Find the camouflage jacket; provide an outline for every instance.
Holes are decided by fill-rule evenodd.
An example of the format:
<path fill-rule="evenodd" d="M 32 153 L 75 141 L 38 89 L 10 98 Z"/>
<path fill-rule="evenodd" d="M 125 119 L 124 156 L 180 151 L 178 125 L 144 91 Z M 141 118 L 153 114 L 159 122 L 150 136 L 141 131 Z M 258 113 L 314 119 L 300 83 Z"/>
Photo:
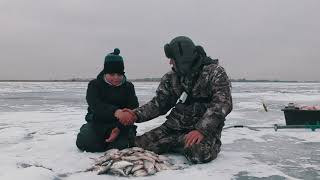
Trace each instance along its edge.
<path fill-rule="evenodd" d="M 191 98 L 188 103 L 180 104 L 182 103 L 175 104 L 184 90 L 180 79 L 175 71 L 170 71 L 163 76 L 159 85 L 156 91 L 156 95 L 152 100 L 135 110 L 138 118 L 137 122 L 144 122 L 165 114 L 172 108 L 172 109 L 166 120 L 165 125 L 175 130 L 182 131 L 198 130 L 203 134 L 207 136 L 213 136 L 220 138 L 225 118 L 232 110 L 231 83 L 223 67 L 222 67 L 216 62 L 204 66 L 197 77 L 188 98 Z"/>

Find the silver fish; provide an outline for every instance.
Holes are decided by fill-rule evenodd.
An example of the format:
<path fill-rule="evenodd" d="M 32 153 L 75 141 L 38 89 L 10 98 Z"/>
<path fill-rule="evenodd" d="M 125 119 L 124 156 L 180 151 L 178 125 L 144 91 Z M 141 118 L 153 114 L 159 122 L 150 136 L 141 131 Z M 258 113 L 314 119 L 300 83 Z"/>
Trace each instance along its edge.
<path fill-rule="evenodd" d="M 100 165 L 107 161 L 111 160 L 111 156 L 107 155 L 105 156 L 100 157 L 96 163 L 94 164 L 96 165 Z"/>
<path fill-rule="evenodd" d="M 122 160 L 131 161 L 129 162 L 133 161 L 137 161 L 141 159 L 140 157 L 135 156 L 131 155 L 133 156 L 125 156 L 121 157 Z"/>
<path fill-rule="evenodd" d="M 150 157 L 147 155 L 143 153 L 139 152 L 135 152 L 134 154 L 133 152 L 133 155 L 138 157 L 142 160 L 146 160 L 150 161 L 154 163 L 155 161 L 155 159 L 151 157 Z"/>
<path fill-rule="evenodd" d="M 128 176 L 131 172 L 133 168 L 133 166 L 129 166 L 124 169 L 124 173 Z"/>
<path fill-rule="evenodd" d="M 144 168 L 144 167 L 143 163 L 142 165 L 134 165 L 131 171 L 132 172 L 134 173 L 136 171 Z"/>
<path fill-rule="evenodd" d="M 152 175 L 156 173 L 157 172 L 154 166 L 155 163 L 153 163 L 149 161 L 145 160 L 144 163 L 144 167 L 146 171 L 148 174 L 148 175 Z"/>
<path fill-rule="evenodd" d="M 125 176 L 129 176 L 125 174 L 123 169 L 110 169 L 110 171 L 109 172 L 114 175 Z"/>
<path fill-rule="evenodd" d="M 132 149 L 128 148 L 129 149 L 124 149 L 120 151 L 119 152 L 120 156 L 129 155 L 133 154 L 134 152 Z"/>
<path fill-rule="evenodd" d="M 143 165 L 143 163 L 144 165 L 143 160 L 136 160 L 138 161 L 134 161 L 133 164 L 136 165 Z"/>
<path fill-rule="evenodd" d="M 113 163 L 111 167 L 111 169 L 123 169 L 128 166 L 133 166 L 133 163 L 126 161 L 117 161 Z"/>
<path fill-rule="evenodd" d="M 113 161 L 114 160 L 111 160 L 107 161 L 101 164 L 101 166 L 108 166 L 112 165 Z"/>
<path fill-rule="evenodd" d="M 153 156 L 158 157 L 159 155 L 151 151 L 146 150 L 144 151 L 152 155 Z"/>
<path fill-rule="evenodd" d="M 154 165 L 155 161 L 155 160 L 147 156 L 141 156 L 140 158 L 143 160 L 149 161 L 153 163 Z"/>
<path fill-rule="evenodd" d="M 104 154 L 105 155 L 111 155 L 119 153 L 119 150 L 117 149 L 109 149 L 111 150 L 107 150 Z"/>
<path fill-rule="evenodd" d="M 145 150 L 139 147 L 132 147 L 131 149 L 136 152 L 144 152 Z"/>
<path fill-rule="evenodd" d="M 103 156 L 98 159 L 93 167 L 88 170 L 98 171 L 98 174 L 104 174 L 106 173 L 115 175 L 128 177 L 129 176 L 134 176 L 138 177 L 152 175 L 163 170 L 180 169 L 172 165 L 170 158 L 162 155 L 159 155 L 151 151 L 145 150 L 141 148 L 137 147 L 132 147 L 134 148 L 129 148 L 121 150 L 113 149 L 106 151 Z"/>
<path fill-rule="evenodd" d="M 107 172 L 110 168 L 112 165 L 112 161 L 111 161 L 107 164 L 105 165 L 107 166 L 100 166 L 100 167 L 97 174 L 99 175 L 102 174 L 107 173 Z"/>
<path fill-rule="evenodd" d="M 157 169 L 157 173 L 158 172 L 162 171 L 161 167 L 162 166 L 158 164 L 160 163 L 156 163 L 154 164 L 156 171 Z"/>
<path fill-rule="evenodd" d="M 146 176 L 149 174 L 145 171 L 147 170 L 141 169 L 136 171 L 133 173 L 133 176 L 137 177 Z"/>
<path fill-rule="evenodd" d="M 159 160 L 158 159 L 158 157 L 153 155 L 153 154 L 147 151 L 146 150 L 143 154 L 148 157 L 151 158 L 155 161 Z"/>
<path fill-rule="evenodd" d="M 174 170 L 183 169 L 182 165 L 181 167 L 179 166 L 175 166 L 171 164 L 164 162 L 166 163 L 159 163 L 159 164 L 161 168 L 161 170 Z"/>

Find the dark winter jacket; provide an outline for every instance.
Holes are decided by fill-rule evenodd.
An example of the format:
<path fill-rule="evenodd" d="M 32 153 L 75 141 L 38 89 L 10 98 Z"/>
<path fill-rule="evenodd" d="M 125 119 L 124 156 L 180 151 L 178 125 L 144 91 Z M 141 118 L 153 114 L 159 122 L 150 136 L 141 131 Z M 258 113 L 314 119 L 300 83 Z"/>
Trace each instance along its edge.
<path fill-rule="evenodd" d="M 120 86 L 113 86 L 105 82 L 103 71 L 97 77 L 97 79 L 90 81 L 88 85 L 86 98 L 88 105 L 88 112 L 86 116 L 86 121 L 92 124 L 99 135 L 105 135 L 110 133 L 113 128 L 118 127 L 122 131 L 126 131 L 128 127 L 122 126 L 119 122 L 114 116 L 115 110 L 125 108 L 133 109 L 139 106 L 137 97 L 135 93 L 134 85 L 130 82 L 126 81 Z"/>

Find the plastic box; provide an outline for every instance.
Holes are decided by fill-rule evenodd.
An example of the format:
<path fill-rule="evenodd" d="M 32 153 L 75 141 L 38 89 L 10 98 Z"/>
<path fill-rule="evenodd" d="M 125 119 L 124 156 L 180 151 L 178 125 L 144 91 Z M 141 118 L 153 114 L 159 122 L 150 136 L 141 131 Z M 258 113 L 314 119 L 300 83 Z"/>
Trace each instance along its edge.
<path fill-rule="evenodd" d="M 290 104 L 283 109 L 281 110 L 285 112 L 284 113 L 285 117 L 286 125 L 320 125 L 320 110 L 301 110 L 297 107 L 290 105 Z"/>

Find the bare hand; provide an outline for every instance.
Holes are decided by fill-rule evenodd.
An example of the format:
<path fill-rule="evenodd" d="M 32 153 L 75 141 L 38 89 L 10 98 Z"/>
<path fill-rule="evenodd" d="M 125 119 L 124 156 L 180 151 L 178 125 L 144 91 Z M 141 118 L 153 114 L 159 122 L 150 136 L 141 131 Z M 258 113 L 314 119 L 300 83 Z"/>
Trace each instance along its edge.
<path fill-rule="evenodd" d="M 123 111 L 129 113 L 131 116 L 131 118 L 133 121 L 134 122 L 138 119 L 137 116 L 133 110 L 126 108 L 124 108 Z"/>
<path fill-rule="evenodd" d="M 112 129 L 112 131 L 110 135 L 105 141 L 110 143 L 111 142 L 112 142 L 117 138 L 120 133 L 120 129 L 119 128 L 116 128 Z"/>
<path fill-rule="evenodd" d="M 129 109 L 122 109 L 124 110 L 119 109 L 115 112 L 114 116 L 118 119 L 120 123 L 126 126 L 134 124 L 134 123 L 137 118 L 133 111 Z"/>
<path fill-rule="evenodd" d="M 199 144 L 204 138 L 204 136 L 197 130 L 192 130 L 194 131 L 190 131 L 186 136 L 185 134 L 185 146 L 183 147 L 187 148 L 193 145 L 194 144 Z"/>

